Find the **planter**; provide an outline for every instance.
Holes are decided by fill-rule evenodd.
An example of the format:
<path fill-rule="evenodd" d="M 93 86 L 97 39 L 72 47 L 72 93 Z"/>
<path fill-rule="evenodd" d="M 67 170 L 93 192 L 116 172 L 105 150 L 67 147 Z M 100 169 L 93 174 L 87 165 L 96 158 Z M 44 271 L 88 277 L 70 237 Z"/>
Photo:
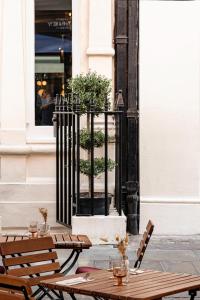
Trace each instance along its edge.
<path fill-rule="evenodd" d="M 91 215 L 91 211 L 92 201 L 88 194 L 89 193 L 82 193 L 80 194 L 79 203 L 79 214 L 82 215 Z M 93 200 L 94 210 L 94 215 L 105 215 L 105 205 L 106 205 L 105 201 L 105 197 L 103 193 L 95 193 L 94 196 Z M 108 194 L 107 208 L 109 212 L 110 202 L 111 204 L 112 195 L 110 194 Z"/>

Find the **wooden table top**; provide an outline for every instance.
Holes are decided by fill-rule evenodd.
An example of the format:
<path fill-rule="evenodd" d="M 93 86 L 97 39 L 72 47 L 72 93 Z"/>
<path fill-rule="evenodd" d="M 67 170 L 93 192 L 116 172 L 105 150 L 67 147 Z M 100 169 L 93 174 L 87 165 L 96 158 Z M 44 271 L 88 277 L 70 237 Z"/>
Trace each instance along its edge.
<path fill-rule="evenodd" d="M 91 241 L 89 239 L 86 235 L 74 235 L 66 233 L 51 233 L 55 246 L 55 248 L 66 249 L 89 249 L 92 245 Z M 8 242 L 17 241 L 24 239 L 28 239 L 30 238 L 26 235 L 14 234 L 5 234 L 1 235 L 0 236 L 0 243 Z"/>
<path fill-rule="evenodd" d="M 114 279 L 110 279 L 112 273 L 101 269 L 101 271 L 91 273 L 90 278 L 94 280 L 85 283 L 81 283 L 74 285 L 69 286 L 65 285 L 60 285 L 55 283 L 61 279 L 56 279 L 45 280 L 41 282 L 42 285 L 47 287 L 51 289 L 55 289 L 65 291 L 69 293 L 81 294 L 85 295 L 94 296 L 98 296 L 106 299 L 135 300 L 143 300 L 160 299 L 165 296 L 172 295 L 180 292 L 200 289 L 200 276 L 185 274 L 164 272 L 149 270 L 145 270 L 143 273 L 135 275 L 130 275 L 129 283 L 125 286 L 114 286 Z M 65 276 L 61 280 L 77 277 L 84 276 L 83 274 L 77 274 L 79 275 Z"/>

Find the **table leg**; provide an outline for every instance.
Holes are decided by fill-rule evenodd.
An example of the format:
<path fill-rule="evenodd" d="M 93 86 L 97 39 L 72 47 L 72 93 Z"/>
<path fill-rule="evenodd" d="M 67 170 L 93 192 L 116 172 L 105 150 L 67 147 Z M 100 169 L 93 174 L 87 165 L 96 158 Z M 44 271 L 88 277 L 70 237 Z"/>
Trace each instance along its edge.
<path fill-rule="evenodd" d="M 197 291 L 195 290 L 191 290 L 190 292 L 189 290 L 190 300 L 196 299 L 195 298 L 197 294 Z"/>
<path fill-rule="evenodd" d="M 82 251 L 82 249 L 75 249 L 77 250 L 73 250 L 68 258 L 61 266 L 61 272 L 66 275 L 73 267 L 78 259 L 79 256 Z M 70 265 L 65 269 L 64 269 L 67 265 L 68 264 Z"/>

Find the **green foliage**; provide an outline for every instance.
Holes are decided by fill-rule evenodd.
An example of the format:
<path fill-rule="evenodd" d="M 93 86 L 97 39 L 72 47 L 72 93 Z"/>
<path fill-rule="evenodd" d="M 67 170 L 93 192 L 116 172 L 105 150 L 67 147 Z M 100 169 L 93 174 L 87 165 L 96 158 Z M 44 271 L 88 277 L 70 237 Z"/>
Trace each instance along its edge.
<path fill-rule="evenodd" d="M 94 158 L 94 174 L 93 174 L 95 177 L 99 175 L 104 172 L 105 172 L 105 161 L 104 157 L 100 158 Z M 80 160 L 80 169 L 81 173 L 85 174 L 87 176 L 91 176 L 91 162 L 87 160 L 81 159 Z M 109 159 L 107 161 L 108 171 L 112 171 L 113 170 L 115 166 L 115 162 L 113 160 Z"/>
<path fill-rule="evenodd" d="M 107 79 L 104 75 L 99 75 L 95 72 L 90 72 L 86 74 L 85 75 L 81 74 L 75 77 L 68 80 L 68 87 L 69 91 L 70 91 L 77 95 L 80 102 L 80 112 L 85 113 L 91 109 L 91 104 L 92 102 L 94 112 L 95 111 L 100 112 L 104 110 L 105 101 L 109 96 L 111 92 L 111 80 Z"/>
<path fill-rule="evenodd" d="M 86 129 L 82 129 L 80 133 L 80 145 L 83 149 L 88 150 L 90 150 L 92 148 L 91 137 L 91 133 Z M 97 148 L 99 148 L 103 146 L 105 140 L 105 136 L 103 132 L 104 131 L 99 130 L 97 131 L 95 131 L 93 135 L 93 146 Z"/>

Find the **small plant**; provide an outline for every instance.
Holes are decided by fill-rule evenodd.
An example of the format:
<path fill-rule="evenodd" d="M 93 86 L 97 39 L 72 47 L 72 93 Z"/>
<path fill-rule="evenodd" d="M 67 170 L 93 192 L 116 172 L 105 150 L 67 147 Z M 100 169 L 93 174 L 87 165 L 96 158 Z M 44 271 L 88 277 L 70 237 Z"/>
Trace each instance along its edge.
<path fill-rule="evenodd" d="M 102 156 L 102 158 L 94 158 L 94 170 L 93 174 L 95 177 L 99 175 L 104 172 L 105 172 L 105 160 Z M 91 161 L 87 160 L 80 159 L 80 170 L 84 175 L 88 176 L 88 177 L 92 175 L 91 172 Z M 115 166 L 115 162 L 113 160 L 109 159 L 107 161 L 107 165 L 108 171 L 112 171 Z"/>
<path fill-rule="evenodd" d="M 91 149 L 92 145 L 91 140 L 91 136 L 90 132 L 86 129 L 82 129 L 80 133 L 80 145 L 83 149 L 87 150 Z M 99 131 L 95 131 L 93 137 L 93 146 L 97 148 L 102 147 L 104 143 L 105 139 L 105 137 L 104 133 L 100 130 Z"/>
<path fill-rule="evenodd" d="M 80 130 L 80 144 L 81 148 L 87 151 L 88 160 L 80 159 L 80 172 L 88 177 L 89 192 L 89 196 L 91 196 L 91 176 L 95 177 L 106 171 L 105 170 L 105 158 L 94 158 L 94 167 L 92 171 L 91 164 L 91 151 L 92 147 L 99 148 L 103 146 L 105 142 L 105 135 L 102 130 L 98 130 L 93 132 L 93 138 L 91 138 L 90 121 L 90 113 L 88 112 L 94 111 L 94 116 L 98 116 L 102 112 L 110 107 L 109 97 L 111 92 L 111 81 L 104 76 L 99 75 L 95 72 L 90 72 L 85 75 L 81 74 L 73 78 L 68 81 L 68 88 L 72 93 L 77 95 L 79 107 L 80 114 L 87 114 L 87 128 Z M 112 171 L 115 166 L 115 162 L 110 159 L 107 159 L 107 170 Z M 77 103 L 72 103 L 75 105 Z"/>
<path fill-rule="evenodd" d="M 73 93 L 77 95 L 79 100 L 80 112 L 85 113 L 90 110 L 93 105 L 93 110 L 100 112 L 104 109 L 104 108 L 106 96 L 108 98 L 111 92 L 111 80 L 107 79 L 105 76 L 99 75 L 95 72 L 90 72 L 86 74 L 85 75 L 81 74 L 75 77 L 68 80 L 68 89 Z"/>

